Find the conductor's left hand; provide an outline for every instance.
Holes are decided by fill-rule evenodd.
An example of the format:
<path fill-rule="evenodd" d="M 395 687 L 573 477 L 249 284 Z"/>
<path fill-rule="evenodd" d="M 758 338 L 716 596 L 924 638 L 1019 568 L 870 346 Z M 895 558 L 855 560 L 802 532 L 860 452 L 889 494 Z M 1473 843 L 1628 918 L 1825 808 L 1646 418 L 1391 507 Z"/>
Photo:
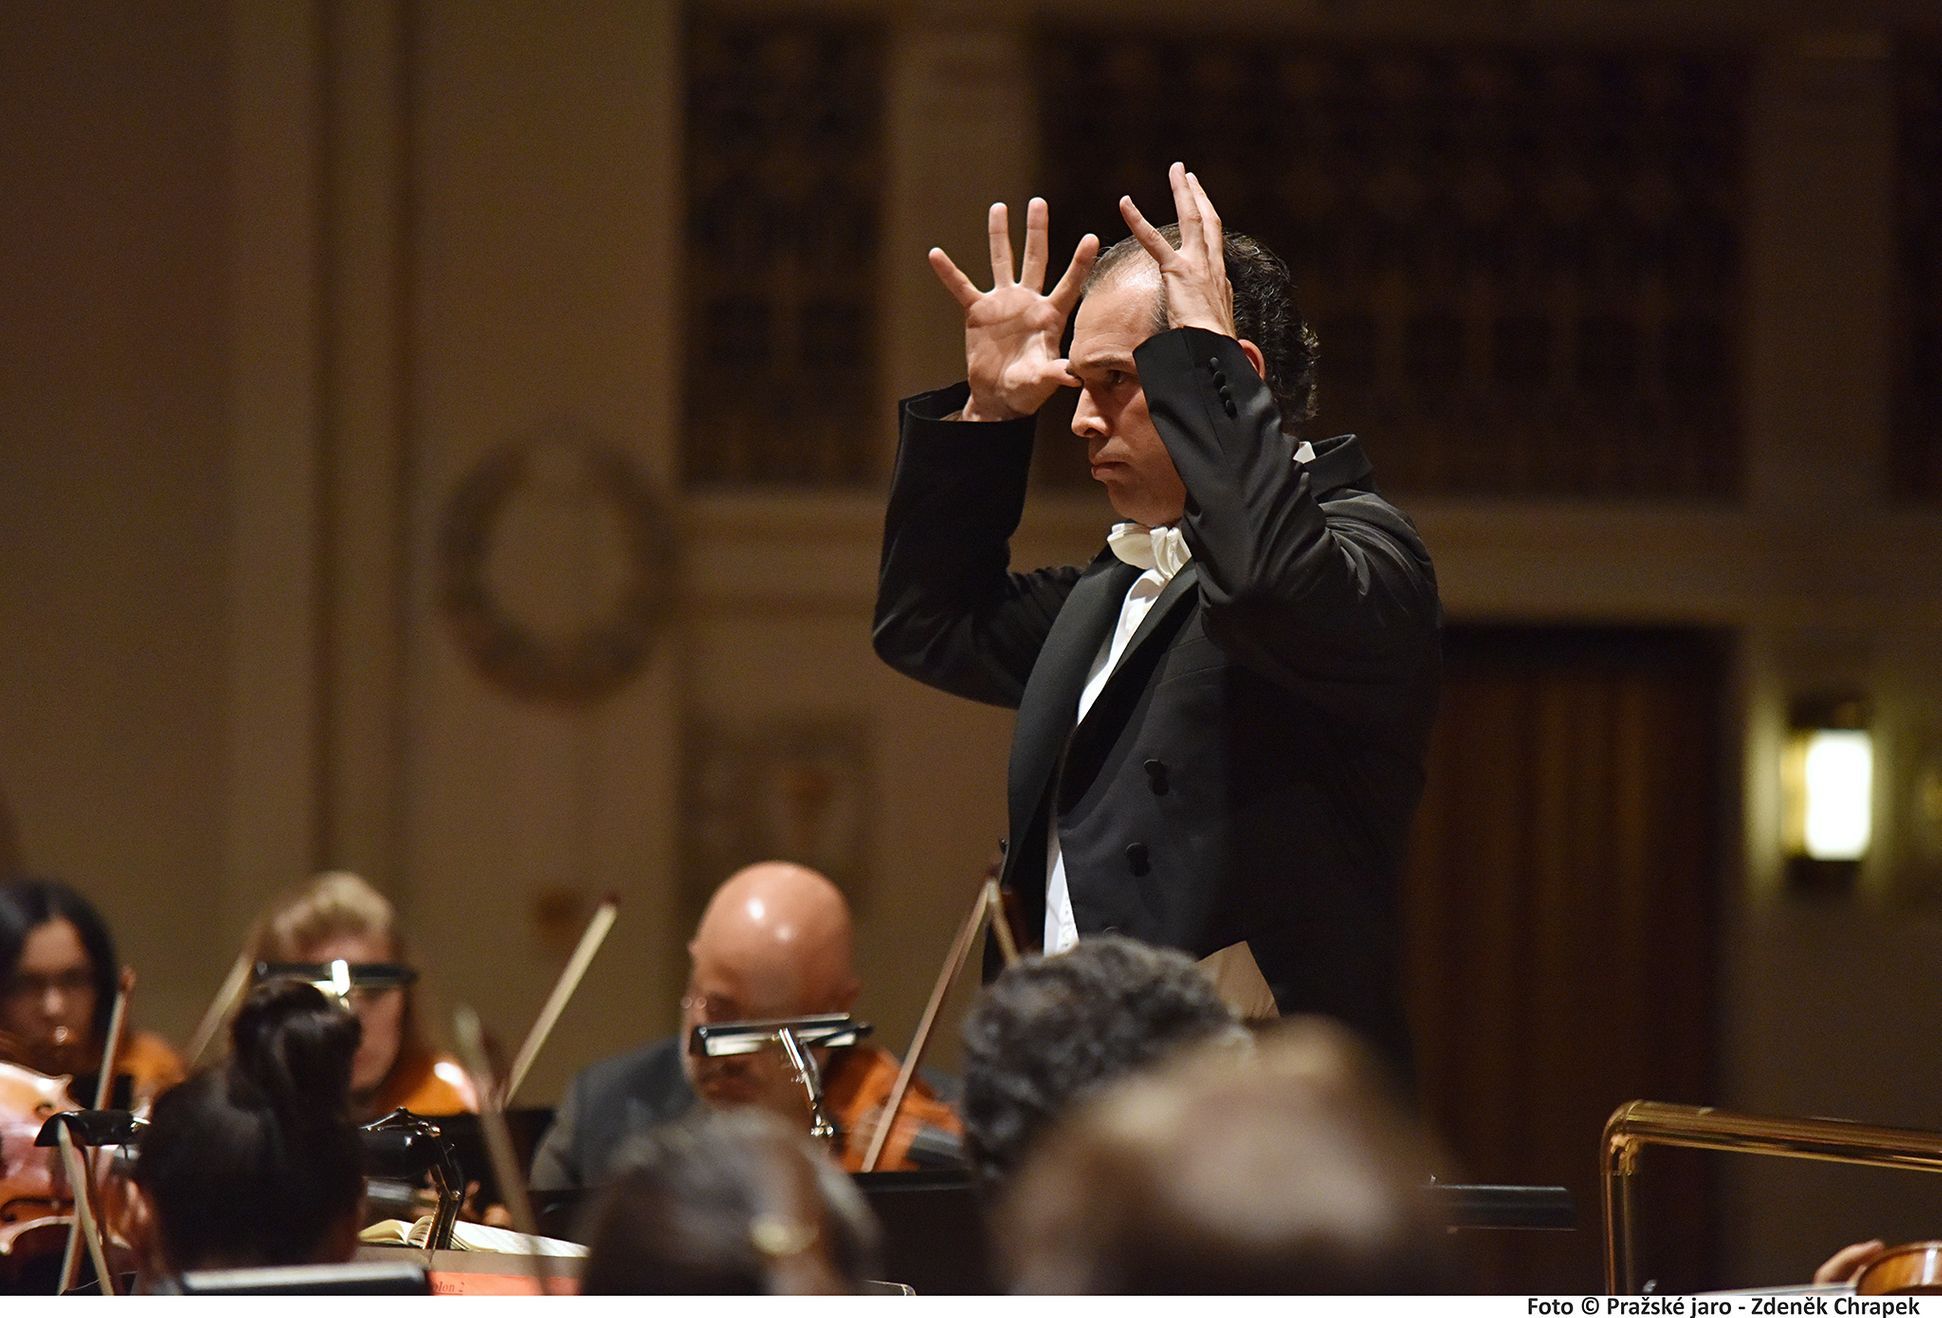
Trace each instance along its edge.
<path fill-rule="evenodd" d="M 1159 266 L 1167 301 L 1170 328 L 1195 327 L 1236 338 L 1232 292 L 1226 273 L 1222 222 L 1195 175 L 1178 162 L 1170 167 L 1169 178 L 1179 226 L 1180 246 L 1176 249 L 1148 222 L 1128 195 L 1121 198 L 1120 211 L 1134 235 Z"/>

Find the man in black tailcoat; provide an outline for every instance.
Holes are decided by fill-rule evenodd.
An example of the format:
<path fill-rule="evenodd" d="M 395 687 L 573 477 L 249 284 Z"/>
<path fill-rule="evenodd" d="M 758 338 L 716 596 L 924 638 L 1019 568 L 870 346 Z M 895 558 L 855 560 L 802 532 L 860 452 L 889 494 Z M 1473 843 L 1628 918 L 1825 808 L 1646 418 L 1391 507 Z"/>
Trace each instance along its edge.
<path fill-rule="evenodd" d="M 980 291 L 940 249 L 929 259 L 966 315 L 967 382 L 907 400 L 887 517 L 874 634 L 878 654 L 899 670 L 950 693 L 1018 709 L 1009 769 L 1009 837 L 1003 872 L 1027 937 L 1052 951 L 1104 930 L 1206 956 L 1245 943 L 1282 1012 L 1323 1012 L 1348 1022 L 1404 1067 L 1410 1051 L 1399 996 L 1399 879 L 1409 822 L 1419 799 L 1438 676 L 1440 612 L 1431 562 L 1411 522 L 1377 493 L 1361 443 L 1352 435 L 1304 441 L 1297 430 L 1310 414 L 1315 341 L 1300 317 L 1287 267 L 1253 239 L 1227 234 L 1198 180 L 1176 163 L 1169 175 L 1179 224 L 1159 232 L 1125 198 L 1120 201 L 1133 236 L 1102 256 L 1091 234 L 1047 295 L 1048 213 L 1036 198 L 1028 209 L 1024 263 L 1015 277 L 1006 208 L 991 208 L 992 290 Z M 1010 572 L 1008 543 L 1023 509 L 1035 414 L 1061 385 L 1080 389 L 1072 426 L 1121 523 L 1089 566 Z M 1069 358 L 1059 341 L 1077 305 Z"/>

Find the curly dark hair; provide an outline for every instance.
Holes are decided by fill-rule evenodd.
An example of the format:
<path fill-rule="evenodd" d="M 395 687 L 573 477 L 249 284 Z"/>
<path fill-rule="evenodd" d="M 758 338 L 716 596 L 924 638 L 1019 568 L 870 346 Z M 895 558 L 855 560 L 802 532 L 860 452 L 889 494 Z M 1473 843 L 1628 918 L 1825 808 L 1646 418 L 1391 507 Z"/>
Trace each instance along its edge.
<path fill-rule="evenodd" d="M 1107 935 L 1085 939 L 1068 953 L 1028 957 L 1009 967 L 988 986 L 964 1021 L 965 1071 L 961 1108 L 967 1152 L 982 1181 L 993 1183 L 1018 1168 L 1039 1135 L 1075 1103 L 1109 1083 L 1149 1065 L 1181 1045 L 1242 1032 L 1237 1019 L 1204 974 L 1183 953 L 1155 948 L 1128 938 Z"/>
<path fill-rule="evenodd" d="M 1280 409 L 1283 429 L 1291 434 L 1314 416 L 1319 339 L 1300 313 L 1295 282 L 1286 263 L 1258 240 L 1239 232 L 1225 231 L 1223 244 L 1226 270 L 1233 294 L 1237 337 L 1252 341 L 1263 353 L 1267 384 Z M 1084 288 L 1087 293 L 1137 258 L 1149 258 L 1137 238 L 1127 236 L 1102 253 L 1090 271 Z M 1154 304 L 1155 333 L 1168 329 L 1168 306 L 1163 283 Z M 1176 249 L 1181 245 L 1178 224 L 1168 224 L 1157 231 Z"/>

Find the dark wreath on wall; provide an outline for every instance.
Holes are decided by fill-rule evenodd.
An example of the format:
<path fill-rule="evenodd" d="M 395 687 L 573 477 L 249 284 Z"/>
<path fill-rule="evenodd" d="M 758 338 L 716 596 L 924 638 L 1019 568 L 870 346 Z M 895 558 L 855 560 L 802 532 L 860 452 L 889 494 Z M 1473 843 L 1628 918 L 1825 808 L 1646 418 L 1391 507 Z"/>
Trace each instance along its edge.
<path fill-rule="evenodd" d="M 438 542 L 439 605 L 463 651 L 483 677 L 521 699 L 580 704 L 609 697 L 640 671 L 653 651 L 668 614 L 672 540 L 664 502 L 624 450 L 564 426 L 510 440 L 486 453 L 459 481 L 447 504 Z M 575 625 L 559 628 L 520 615 L 493 585 L 491 567 L 496 543 L 516 499 L 535 494 L 540 481 L 564 476 L 578 499 L 605 509 L 619 530 L 619 585 L 607 602 Z"/>

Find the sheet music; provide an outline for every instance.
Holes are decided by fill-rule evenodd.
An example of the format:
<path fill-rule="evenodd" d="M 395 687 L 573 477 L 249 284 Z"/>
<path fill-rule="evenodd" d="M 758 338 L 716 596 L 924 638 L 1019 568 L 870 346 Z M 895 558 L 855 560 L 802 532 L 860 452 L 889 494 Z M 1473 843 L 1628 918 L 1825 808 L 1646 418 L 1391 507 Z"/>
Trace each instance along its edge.
<path fill-rule="evenodd" d="M 1247 942 L 1240 941 L 1223 948 L 1198 962 L 1198 966 L 1209 978 L 1219 996 L 1232 1007 L 1244 1021 L 1277 1019 L 1280 1013 L 1271 991 Z"/>

